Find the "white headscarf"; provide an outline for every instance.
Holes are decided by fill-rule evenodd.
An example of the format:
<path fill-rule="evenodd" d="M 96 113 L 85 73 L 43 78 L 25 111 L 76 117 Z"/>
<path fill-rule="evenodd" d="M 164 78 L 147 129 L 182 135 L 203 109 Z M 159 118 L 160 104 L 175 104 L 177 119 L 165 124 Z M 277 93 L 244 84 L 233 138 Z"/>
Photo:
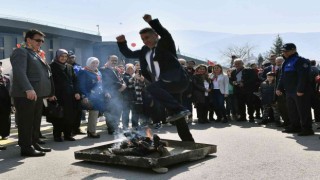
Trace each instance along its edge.
<path fill-rule="evenodd" d="M 87 59 L 86 66 L 89 67 L 91 70 L 91 66 L 92 62 L 97 61 L 98 61 L 98 64 L 100 62 L 98 58 L 94 57 L 90 57 Z"/>

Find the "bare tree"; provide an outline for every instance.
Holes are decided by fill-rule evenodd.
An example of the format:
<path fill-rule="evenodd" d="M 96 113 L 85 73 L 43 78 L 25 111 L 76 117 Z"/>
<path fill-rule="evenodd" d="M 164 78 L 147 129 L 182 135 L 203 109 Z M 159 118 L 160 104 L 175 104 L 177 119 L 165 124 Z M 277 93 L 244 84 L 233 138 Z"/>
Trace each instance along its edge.
<path fill-rule="evenodd" d="M 223 51 L 221 51 L 222 56 L 227 58 L 229 59 L 231 58 L 230 67 L 234 66 L 233 65 L 234 58 L 231 57 L 235 56 L 238 58 L 244 59 L 243 60 L 245 64 L 249 59 L 251 53 L 255 47 L 256 46 L 253 46 L 248 43 L 244 44 L 246 45 L 238 46 L 234 45 L 229 47 Z"/>

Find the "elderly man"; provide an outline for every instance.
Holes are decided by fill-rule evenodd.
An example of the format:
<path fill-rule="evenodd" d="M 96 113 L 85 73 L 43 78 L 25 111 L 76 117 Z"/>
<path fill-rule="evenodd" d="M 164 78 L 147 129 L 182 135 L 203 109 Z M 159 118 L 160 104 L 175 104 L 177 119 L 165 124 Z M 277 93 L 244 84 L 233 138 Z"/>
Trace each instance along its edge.
<path fill-rule="evenodd" d="M 104 67 L 100 70 L 102 75 L 102 77 L 103 87 L 106 92 L 110 94 L 110 106 L 108 106 L 107 110 L 104 114 L 106 118 L 106 121 L 108 129 L 108 134 L 113 135 L 117 134 L 118 132 L 118 128 L 122 109 L 122 105 L 121 92 L 125 90 L 126 89 L 126 85 L 120 77 L 120 75 L 116 68 L 116 67 L 118 63 L 118 58 L 116 55 L 112 55 L 108 58 L 107 62 Z"/>
<path fill-rule="evenodd" d="M 254 114 L 253 97 L 254 99 L 253 94 L 258 77 L 256 73 L 253 69 L 249 68 L 244 68 L 244 64 L 242 59 L 239 58 L 234 60 L 234 65 L 235 69 L 231 72 L 231 76 L 229 79 L 230 83 L 235 86 L 234 87 L 234 94 L 238 103 L 238 107 L 240 118 L 236 121 L 247 121 L 246 116 L 246 105 L 248 109 L 249 121 L 250 122 L 255 122 L 254 119 L 253 112 Z"/>
<path fill-rule="evenodd" d="M 286 100 L 285 95 L 281 95 L 283 96 L 275 96 L 275 99 L 277 103 L 277 107 L 279 111 L 281 117 L 283 121 L 283 123 L 281 124 L 277 124 L 277 126 L 281 127 L 285 127 L 289 126 L 289 120 L 288 113 L 286 105 Z M 281 71 L 282 65 L 284 61 L 284 58 L 282 57 L 277 57 L 275 61 L 275 65 L 276 81 L 276 85 L 278 85 L 280 76 L 281 75 Z M 283 94 L 285 94 L 285 91 L 283 91 Z"/>
<path fill-rule="evenodd" d="M 276 93 L 279 96 L 283 95 L 284 90 L 286 92 L 286 96 L 287 106 L 289 114 L 290 126 L 282 132 L 289 133 L 298 133 L 298 136 L 304 136 L 313 135 L 311 113 L 310 94 L 311 96 L 312 89 L 309 76 L 310 72 L 310 61 L 300 56 L 297 52 L 296 45 L 292 43 L 288 43 L 283 45 L 282 50 L 283 56 L 285 60 L 282 66 L 282 71 L 280 76 L 279 83 L 277 88 Z"/>
<path fill-rule="evenodd" d="M 187 75 L 183 67 L 179 63 L 177 59 L 176 49 L 174 41 L 171 35 L 160 23 L 158 19 L 152 19 L 151 15 L 146 14 L 143 18 L 152 28 L 145 28 L 140 31 L 140 36 L 145 46 L 143 46 L 141 50 L 132 51 L 128 48 L 125 37 L 124 35 L 117 36 L 117 40 L 120 51 L 128 58 L 139 58 L 141 66 L 141 73 L 151 84 L 146 88 L 153 99 L 147 104 L 155 109 L 155 104 L 161 104 L 168 110 L 171 116 L 167 121 L 175 121 L 180 138 L 184 141 L 194 141 L 187 124 L 184 118 L 192 113 L 181 104 L 181 99 L 182 93 L 188 86 L 188 80 Z M 151 113 L 153 119 L 157 117 L 157 113 Z"/>

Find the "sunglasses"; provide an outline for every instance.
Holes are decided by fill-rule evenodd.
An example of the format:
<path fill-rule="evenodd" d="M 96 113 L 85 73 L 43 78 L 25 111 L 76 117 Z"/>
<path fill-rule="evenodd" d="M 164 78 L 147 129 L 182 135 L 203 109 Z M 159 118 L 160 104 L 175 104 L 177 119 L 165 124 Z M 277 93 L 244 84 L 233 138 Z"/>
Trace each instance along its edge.
<path fill-rule="evenodd" d="M 44 43 L 44 40 L 42 39 L 31 39 L 33 40 L 39 43 L 39 42 Z"/>

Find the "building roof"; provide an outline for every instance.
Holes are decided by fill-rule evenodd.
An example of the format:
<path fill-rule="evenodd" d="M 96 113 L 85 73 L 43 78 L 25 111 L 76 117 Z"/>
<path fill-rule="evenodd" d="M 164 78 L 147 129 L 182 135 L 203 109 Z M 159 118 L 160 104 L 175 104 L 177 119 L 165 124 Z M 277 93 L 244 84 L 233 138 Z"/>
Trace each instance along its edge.
<path fill-rule="evenodd" d="M 100 35 L 96 34 L 91 34 L 87 32 L 81 32 L 80 28 L 79 31 L 68 29 L 66 26 L 64 29 L 60 27 L 56 27 L 48 25 L 35 23 L 36 22 L 29 22 L 26 20 L 21 20 L 6 18 L 0 18 L 0 28 L 2 33 L 8 33 L 13 34 L 11 33 L 21 34 L 26 31 L 30 29 L 37 29 L 45 33 L 47 37 L 59 37 L 64 36 L 66 37 L 78 39 L 91 41 L 96 42 L 100 42 L 102 41 L 102 37 Z"/>

